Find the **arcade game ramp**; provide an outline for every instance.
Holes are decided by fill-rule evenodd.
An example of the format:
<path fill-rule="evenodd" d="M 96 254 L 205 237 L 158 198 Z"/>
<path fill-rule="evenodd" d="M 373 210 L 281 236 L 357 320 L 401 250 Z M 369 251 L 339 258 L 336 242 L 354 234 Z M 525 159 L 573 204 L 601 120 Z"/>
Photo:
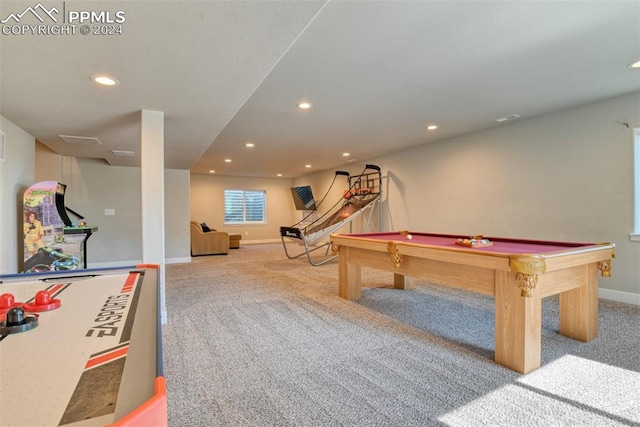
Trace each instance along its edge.
<path fill-rule="evenodd" d="M 350 176 L 347 172 L 337 171 L 336 175 L 347 175 L 349 187 L 341 199 L 330 209 L 315 220 L 303 226 L 299 225 L 304 222 L 306 218 L 294 225 L 280 228 L 281 238 L 286 256 L 290 259 L 296 259 L 302 256 L 306 255 L 310 263 L 315 266 L 324 264 L 336 258 L 336 256 L 331 256 L 327 258 L 330 246 L 330 241 L 317 245 L 332 234 L 351 222 L 365 212 L 369 213 L 364 232 L 368 229 L 375 204 L 381 200 L 381 174 L 379 166 L 367 164 L 360 175 Z M 304 247 L 304 251 L 295 255 L 290 255 L 286 245 L 285 237 L 299 241 Z M 321 260 L 312 258 L 311 253 L 325 248 L 325 258 Z M 331 190 L 332 183 L 327 193 Z"/>

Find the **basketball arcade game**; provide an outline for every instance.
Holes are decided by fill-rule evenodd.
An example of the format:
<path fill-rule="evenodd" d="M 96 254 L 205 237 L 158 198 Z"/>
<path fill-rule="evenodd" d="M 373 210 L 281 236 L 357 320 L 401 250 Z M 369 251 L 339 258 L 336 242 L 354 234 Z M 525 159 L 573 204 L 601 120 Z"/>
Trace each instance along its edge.
<path fill-rule="evenodd" d="M 292 226 L 280 228 L 281 239 L 286 256 L 290 259 L 296 259 L 306 255 L 310 264 L 314 266 L 322 265 L 336 258 L 337 255 L 328 256 L 330 245 L 330 241 L 319 244 L 333 233 L 347 225 L 351 226 L 354 219 L 368 211 L 368 216 L 363 232 L 367 232 L 373 215 L 375 205 L 381 203 L 382 193 L 382 179 L 380 167 L 375 165 L 367 164 L 361 174 L 352 176 L 346 171 L 336 171 L 333 181 L 321 201 L 316 205 L 309 187 L 298 187 L 292 188 L 292 193 L 297 210 L 308 210 L 312 211 L 300 221 Z M 343 198 L 339 200 L 326 212 L 314 220 L 310 220 L 331 190 L 338 176 L 347 176 L 348 189 L 344 193 Z M 285 238 L 299 240 L 304 247 L 304 251 L 292 256 L 287 249 Z M 325 258 L 321 260 L 312 258 L 311 253 L 325 248 Z"/>
<path fill-rule="evenodd" d="M 110 425 L 123 426 L 167 426 L 166 388 L 163 373 L 160 314 L 158 293 L 159 273 L 157 265 L 140 265 L 131 268 L 89 269 L 72 272 L 51 272 L 0 276 L 0 415 L 2 425 L 21 426 L 68 426 L 81 427 Z"/>
<path fill-rule="evenodd" d="M 94 226 L 88 226 L 81 215 L 66 206 L 64 201 L 66 185 L 55 181 L 42 181 L 31 186 L 24 192 L 23 203 L 24 221 L 23 225 L 24 247 L 24 266 L 22 271 L 26 273 L 82 269 L 87 268 L 87 251 L 86 242 L 91 235 L 99 229 Z M 79 222 L 73 223 L 69 217 L 68 212 L 78 217 Z"/>

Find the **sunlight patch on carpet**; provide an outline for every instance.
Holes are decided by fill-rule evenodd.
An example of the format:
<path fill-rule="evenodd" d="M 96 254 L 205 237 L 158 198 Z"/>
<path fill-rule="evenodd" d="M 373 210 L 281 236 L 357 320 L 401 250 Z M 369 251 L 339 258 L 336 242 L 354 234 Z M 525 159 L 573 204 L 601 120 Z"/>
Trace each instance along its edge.
<path fill-rule="evenodd" d="M 511 425 L 516 419 L 527 425 L 576 425 L 600 419 L 602 425 L 637 425 L 640 421 L 640 373 L 570 355 L 566 355 L 518 379 L 515 383 L 506 385 L 437 419 L 443 423 L 451 426 L 466 425 L 500 425 L 508 420 Z M 566 405 L 573 407 L 573 411 L 566 411 Z"/>

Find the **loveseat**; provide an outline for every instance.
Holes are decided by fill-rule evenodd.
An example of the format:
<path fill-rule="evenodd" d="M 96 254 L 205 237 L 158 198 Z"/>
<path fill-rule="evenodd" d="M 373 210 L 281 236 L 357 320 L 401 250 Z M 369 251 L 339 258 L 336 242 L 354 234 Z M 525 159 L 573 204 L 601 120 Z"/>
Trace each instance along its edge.
<path fill-rule="evenodd" d="M 190 221 L 191 256 L 227 254 L 229 253 L 229 234 L 226 232 L 210 229 L 210 231 L 204 231 L 201 224 L 195 221 Z"/>

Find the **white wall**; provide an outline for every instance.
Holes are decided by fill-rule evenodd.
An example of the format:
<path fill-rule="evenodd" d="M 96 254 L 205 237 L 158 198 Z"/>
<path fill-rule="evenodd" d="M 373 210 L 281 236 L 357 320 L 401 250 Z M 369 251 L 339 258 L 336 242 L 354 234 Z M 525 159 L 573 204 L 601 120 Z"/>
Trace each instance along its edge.
<path fill-rule="evenodd" d="M 140 168 L 111 166 L 102 160 L 77 158 L 61 156 L 53 152 L 11 122 L 0 116 L 0 130 L 6 134 L 6 161 L 0 161 L 0 203 L 0 274 L 16 273 L 22 261 L 22 198 L 25 189 L 37 181 L 54 180 L 67 184 L 66 205 L 83 215 L 90 224 L 98 226 L 99 230 L 87 241 L 88 267 L 103 267 L 132 264 L 142 260 L 141 233 Z M 189 206 L 189 171 L 165 169 L 165 254 L 167 263 L 190 261 Z M 116 216 L 104 215 L 104 209 L 115 209 Z"/>
<path fill-rule="evenodd" d="M 344 202 L 344 192 L 350 188 L 350 181 L 346 176 L 336 175 L 336 171 L 344 171 L 349 173 L 352 180 L 356 180 L 359 175 L 375 173 L 375 169 L 365 169 L 366 163 L 354 162 L 331 171 L 325 171 L 312 174 L 294 180 L 296 186 L 302 186 L 307 185 L 311 186 L 314 198 L 318 206 L 317 215 L 320 223 L 339 208 Z M 361 232 L 365 231 L 374 232 L 383 229 L 384 221 L 389 212 L 386 208 L 388 187 L 386 171 L 382 169 L 382 193 L 380 201 L 369 211 L 350 222 L 335 233 Z M 366 162 L 371 164 L 378 165 L 374 162 Z"/>
<path fill-rule="evenodd" d="M 601 290 L 608 297 L 640 303 L 640 242 L 630 242 L 629 235 L 633 230 L 633 128 L 640 126 L 640 92 L 496 127 L 489 130 L 384 156 L 367 162 L 381 166 L 384 177 L 383 229 L 460 233 L 571 241 L 614 242 L 617 248 L 610 279 L 600 279 Z M 68 185 L 67 204 L 101 228 L 89 241 L 89 264 L 140 259 L 140 172 L 135 168 L 115 168 L 96 160 L 64 158 L 55 162 L 60 171 L 35 178 L 34 139 L 2 117 L 0 129 L 6 133 L 7 161 L 0 162 L 2 242 L 1 269 L 16 272 L 20 205 L 23 191 L 34 182 L 47 179 L 60 180 Z M 292 224 L 300 218 L 291 199 L 290 186 L 311 184 L 317 200 L 326 192 L 335 171 L 313 174 L 296 180 L 244 178 L 192 175 L 190 181 L 182 170 L 164 179 L 177 179 L 166 197 L 166 205 L 173 205 L 170 231 L 167 237 L 167 257 L 189 257 L 188 219 L 192 219 L 226 231 L 243 233 L 243 241 L 279 240 L 279 226 Z M 267 226 L 224 226 L 223 190 L 232 189 L 267 190 Z M 354 174 L 361 172 L 362 165 L 349 165 L 344 168 Z M 327 200 L 332 203 L 343 190 L 339 185 Z M 116 217 L 104 216 L 104 208 L 116 209 Z M 629 129 L 617 121 L 629 121 Z M 190 190 L 189 210 L 185 201 Z"/>
<path fill-rule="evenodd" d="M 56 179 L 67 185 L 65 200 L 66 206 L 81 214 L 90 225 L 97 226 L 99 230 L 87 240 L 87 254 L 89 268 L 123 265 L 128 265 L 142 260 L 141 236 L 141 200 L 140 169 L 132 167 L 117 167 L 108 165 L 105 161 L 96 159 L 84 159 L 62 156 L 58 173 L 59 178 L 43 175 L 38 171 L 37 181 Z M 105 215 L 105 209 L 114 209 L 115 215 Z"/>
<path fill-rule="evenodd" d="M 200 223 L 204 222 L 211 228 L 232 233 L 242 233 L 242 243 L 280 241 L 280 226 L 291 226 L 295 221 L 293 200 L 291 194 L 292 180 L 284 178 L 257 178 L 192 174 L 191 178 L 190 195 L 190 219 Z M 248 190 L 266 190 L 267 211 L 266 215 L 267 223 L 258 225 L 224 225 L 224 193 L 225 189 Z"/>
<path fill-rule="evenodd" d="M 97 159 L 82 159 L 57 155 L 42 144 L 37 144 L 36 157 L 37 173 L 34 182 L 49 180 L 56 180 L 67 185 L 65 204 L 85 217 L 89 224 L 98 226 L 99 230 L 91 236 L 87 242 L 88 263 L 90 268 L 133 264 L 142 261 L 141 206 L 141 169 L 134 167 L 117 167 L 108 165 L 105 161 Z M 189 231 L 188 225 L 189 213 L 186 208 L 189 204 L 189 171 L 165 169 L 165 255 L 167 262 L 190 262 Z M 115 215 L 105 215 L 105 209 L 115 209 Z"/>
<path fill-rule="evenodd" d="M 480 132 L 384 156 L 369 162 L 381 167 L 388 186 L 383 211 L 385 230 L 407 230 L 586 242 L 615 242 L 616 256 L 613 262 L 611 278 L 600 278 L 600 286 L 607 297 L 640 304 L 640 242 L 631 242 L 629 236 L 633 228 L 634 179 L 633 162 L 633 128 L 640 126 L 640 93 L 631 94 L 547 115 L 511 123 Z M 331 180 L 333 171 L 312 175 L 295 180 L 296 185 L 311 183 L 314 189 Z M 626 121 L 632 125 L 628 129 L 616 121 Z"/>
<path fill-rule="evenodd" d="M 167 262 L 191 262 L 191 257 L 190 252 L 189 203 L 190 174 L 188 170 L 183 170 L 165 169 L 165 255 Z"/>
<path fill-rule="evenodd" d="M 35 182 L 35 138 L 0 115 L 0 131 L 5 132 L 5 160 L 0 162 L 0 274 L 13 273 L 17 272 L 19 267 L 18 258 L 22 263 L 22 244 L 23 240 L 22 231 L 22 215 L 23 193 L 29 186 Z"/>

